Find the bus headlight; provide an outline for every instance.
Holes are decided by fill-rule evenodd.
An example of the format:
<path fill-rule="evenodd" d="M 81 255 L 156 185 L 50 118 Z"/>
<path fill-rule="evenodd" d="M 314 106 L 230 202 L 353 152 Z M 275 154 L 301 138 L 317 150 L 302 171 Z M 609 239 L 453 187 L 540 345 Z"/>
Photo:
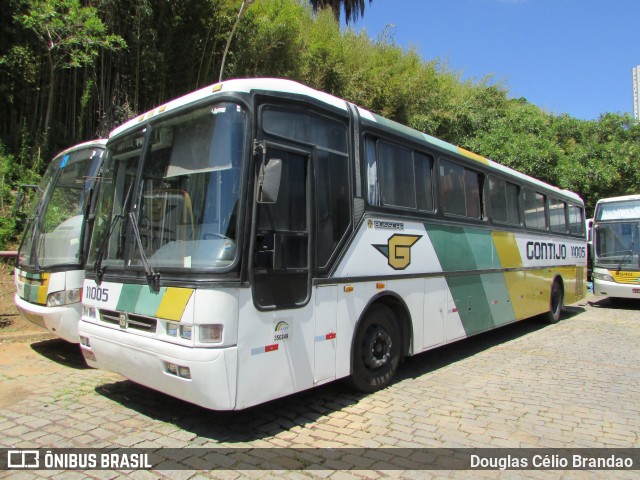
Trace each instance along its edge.
<path fill-rule="evenodd" d="M 203 344 L 218 343 L 222 343 L 223 325 L 217 324 L 196 325 L 188 324 L 182 324 L 169 321 L 164 322 L 166 335 L 178 339 L 190 341 L 195 341 Z"/>
<path fill-rule="evenodd" d="M 192 340 L 193 336 L 193 325 L 183 325 L 178 323 L 166 321 L 165 326 L 166 335 L 178 338 L 178 337 L 187 340 Z"/>
<path fill-rule="evenodd" d="M 79 289 L 75 289 L 50 293 L 47 297 L 47 307 L 56 307 L 69 304 L 79 303 L 82 299 L 82 288 L 77 288 Z"/>
<path fill-rule="evenodd" d="M 82 288 L 76 288 L 78 289 L 74 289 L 66 291 L 66 303 L 69 304 L 77 303 L 81 302 L 82 298 Z"/>
<path fill-rule="evenodd" d="M 202 343 L 222 343 L 223 325 L 219 324 L 213 324 L 211 325 L 199 325 L 199 338 L 198 340 Z"/>
<path fill-rule="evenodd" d="M 193 327 L 192 325 L 180 325 L 179 332 L 180 337 L 184 339 L 190 340 L 192 339 L 192 335 Z"/>
<path fill-rule="evenodd" d="M 596 272 L 592 273 L 593 278 L 599 280 L 610 282 L 615 282 L 615 281 L 611 275 L 607 274 L 599 273 L 594 273 Z"/>
<path fill-rule="evenodd" d="M 47 297 L 47 307 L 56 307 L 64 305 L 65 301 L 65 292 L 63 291 L 57 291 L 59 292 L 54 292 L 49 294 Z"/>

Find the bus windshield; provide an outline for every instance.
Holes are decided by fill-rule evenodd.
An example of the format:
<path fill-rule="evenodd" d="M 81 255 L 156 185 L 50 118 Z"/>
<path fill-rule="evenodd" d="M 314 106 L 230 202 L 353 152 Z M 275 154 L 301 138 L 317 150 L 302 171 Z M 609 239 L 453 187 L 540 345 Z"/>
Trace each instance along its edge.
<path fill-rule="evenodd" d="M 209 269 L 228 270 L 234 265 L 237 251 L 237 212 L 240 195 L 241 166 L 244 155 L 247 122 L 245 110 L 238 104 L 226 102 L 189 112 L 115 139 L 109 142 L 90 253 L 89 265 L 97 271 L 149 268 L 179 270 Z"/>
<path fill-rule="evenodd" d="M 31 213 L 28 219 L 18 257 L 18 266 L 36 269 L 82 263 L 81 250 L 85 208 L 93 182 L 85 180 L 95 177 L 103 153 L 102 149 L 95 146 L 70 152 L 56 158 L 51 162 L 44 175 L 38 190 Z"/>
<path fill-rule="evenodd" d="M 640 246 L 640 225 L 638 221 L 620 222 L 599 224 L 596 229 L 596 260 L 598 264 L 603 265 L 616 266 L 621 269 L 628 266 L 638 267 Z"/>

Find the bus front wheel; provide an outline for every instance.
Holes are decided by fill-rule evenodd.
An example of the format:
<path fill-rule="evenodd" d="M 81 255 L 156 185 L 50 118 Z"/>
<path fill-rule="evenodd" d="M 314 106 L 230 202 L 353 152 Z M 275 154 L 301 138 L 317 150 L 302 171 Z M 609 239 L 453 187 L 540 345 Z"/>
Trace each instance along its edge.
<path fill-rule="evenodd" d="M 351 385 L 358 390 L 365 392 L 372 392 L 386 387 L 392 379 L 397 369 L 401 353 L 401 336 L 395 316 L 387 306 L 379 304 L 371 307 L 361 322 L 356 333 L 352 354 L 352 374 L 350 380 Z"/>
<path fill-rule="evenodd" d="M 545 319 L 546 323 L 553 324 L 557 323 L 560 319 L 561 314 L 564 303 L 564 293 L 562 285 L 560 281 L 556 280 L 553 284 L 551 289 L 550 296 L 550 305 L 549 312 L 545 315 Z"/>

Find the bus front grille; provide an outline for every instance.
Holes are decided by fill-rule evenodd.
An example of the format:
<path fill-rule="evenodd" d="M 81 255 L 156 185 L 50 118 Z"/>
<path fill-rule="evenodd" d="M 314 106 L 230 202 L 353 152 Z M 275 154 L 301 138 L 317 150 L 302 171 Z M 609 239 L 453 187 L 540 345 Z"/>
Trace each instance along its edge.
<path fill-rule="evenodd" d="M 156 332 L 157 324 L 157 319 L 135 314 L 125 314 L 121 312 L 101 309 L 99 311 L 101 321 L 109 324 L 116 325 L 123 329 L 131 329 L 154 333 Z"/>

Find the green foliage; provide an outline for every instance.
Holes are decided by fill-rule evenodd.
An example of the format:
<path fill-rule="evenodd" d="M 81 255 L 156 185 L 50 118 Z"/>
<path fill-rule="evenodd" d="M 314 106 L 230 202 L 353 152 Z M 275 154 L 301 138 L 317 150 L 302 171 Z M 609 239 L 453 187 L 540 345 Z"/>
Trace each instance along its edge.
<path fill-rule="evenodd" d="M 13 203 L 11 188 L 13 173 L 13 167 L 14 161 L 13 157 L 5 152 L 4 146 L 0 143 L 0 249 L 4 249 L 13 236 L 15 229 L 15 221 L 11 211 Z"/>
<path fill-rule="evenodd" d="M 312 11 L 312 2 L 295 0 L 256 0 L 243 14 L 232 39 L 225 66 L 224 78 L 264 76 L 289 78 L 346 99 L 369 110 L 468 149 L 546 181 L 578 192 L 585 200 L 590 212 L 599 197 L 640 192 L 640 125 L 626 114 L 606 113 L 596 121 L 581 121 L 565 115 L 550 115 L 523 99 L 511 99 L 508 90 L 490 77 L 462 82 L 460 72 L 451 71 L 439 58 L 423 60 L 414 49 L 403 49 L 395 43 L 391 26 L 374 40 L 366 32 L 340 28 L 335 19 L 335 7 Z M 123 121 L 179 96 L 218 80 L 225 44 L 236 21 L 242 0 L 49 0 L 9 0 L 0 14 L 4 32 L 0 39 L 0 110 L 7 113 L 0 118 L 0 140 L 4 145 L 1 156 L 4 182 L 0 188 L 3 202 L 12 202 L 17 184 L 40 174 L 55 151 L 108 132 Z M 316 6 L 349 4 L 352 12 L 363 14 L 364 0 L 352 2 L 315 2 Z"/>
<path fill-rule="evenodd" d="M 101 49 L 117 49 L 127 46 L 121 37 L 107 33 L 106 27 L 98 16 L 96 9 L 90 6 L 82 6 L 79 0 L 31 0 L 27 12 L 18 16 L 19 22 L 27 29 L 32 31 L 38 39 L 38 44 L 46 53 L 52 63 L 53 69 L 79 67 L 93 62 L 98 56 Z"/>

